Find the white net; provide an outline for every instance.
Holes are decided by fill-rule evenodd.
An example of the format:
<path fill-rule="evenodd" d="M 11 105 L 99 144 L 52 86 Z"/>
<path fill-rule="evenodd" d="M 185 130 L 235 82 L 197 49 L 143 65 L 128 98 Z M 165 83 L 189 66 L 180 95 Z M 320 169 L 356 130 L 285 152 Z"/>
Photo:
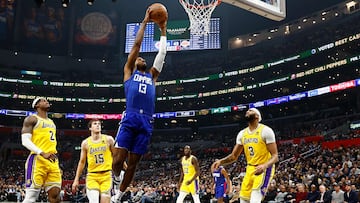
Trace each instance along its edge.
<path fill-rule="evenodd" d="M 181 4 L 187 13 L 189 17 L 190 21 L 190 30 L 192 34 L 199 35 L 207 35 L 210 31 L 210 21 L 211 15 L 214 10 L 218 4 L 219 4 L 220 0 L 179 0 Z"/>

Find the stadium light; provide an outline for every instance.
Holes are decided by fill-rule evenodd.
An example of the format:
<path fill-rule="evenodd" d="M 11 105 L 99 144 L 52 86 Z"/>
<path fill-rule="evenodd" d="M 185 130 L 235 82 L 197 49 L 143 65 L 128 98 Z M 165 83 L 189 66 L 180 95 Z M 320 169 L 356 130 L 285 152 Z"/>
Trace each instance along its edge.
<path fill-rule="evenodd" d="M 92 6 L 95 0 L 87 0 L 88 5 L 91 6 Z"/>
<path fill-rule="evenodd" d="M 65 8 L 67 8 L 70 2 L 70 0 L 62 0 L 62 6 Z"/>

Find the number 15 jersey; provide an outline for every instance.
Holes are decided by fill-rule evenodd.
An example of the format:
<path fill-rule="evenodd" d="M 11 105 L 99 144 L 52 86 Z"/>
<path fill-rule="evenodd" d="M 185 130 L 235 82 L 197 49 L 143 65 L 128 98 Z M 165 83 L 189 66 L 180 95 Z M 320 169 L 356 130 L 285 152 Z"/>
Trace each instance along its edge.
<path fill-rule="evenodd" d="M 91 137 L 88 137 L 87 140 L 88 148 L 87 155 L 88 169 L 88 173 L 110 171 L 112 168 L 112 154 L 107 142 L 107 135 L 102 134 L 100 140 L 96 142 L 92 141 Z"/>

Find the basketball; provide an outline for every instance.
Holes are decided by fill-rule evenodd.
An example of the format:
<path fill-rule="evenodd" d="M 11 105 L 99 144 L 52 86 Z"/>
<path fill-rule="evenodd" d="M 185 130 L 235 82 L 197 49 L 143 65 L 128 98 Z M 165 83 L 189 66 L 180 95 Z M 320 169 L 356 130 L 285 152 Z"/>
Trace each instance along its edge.
<path fill-rule="evenodd" d="M 167 21 L 168 17 L 167 9 L 166 8 L 163 4 L 159 3 L 155 3 L 151 5 L 150 4 L 149 10 L 150 8 L 150 19 L 153 23 L 154 22 L 160 26 Z"/>

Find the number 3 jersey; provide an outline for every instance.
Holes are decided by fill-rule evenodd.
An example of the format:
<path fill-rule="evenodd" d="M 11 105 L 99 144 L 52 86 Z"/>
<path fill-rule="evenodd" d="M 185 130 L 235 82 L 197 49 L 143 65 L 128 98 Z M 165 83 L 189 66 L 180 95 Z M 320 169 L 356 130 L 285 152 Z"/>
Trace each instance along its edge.
<path fill-rule="evenodd" d="M 151 73 L 141 73 L 140 71 L 136 70 L 129 80 L 125 81 L 124 85 L 126 100 L 126 111 L 131 111 L 139 113 L 143 113 L 152 116 L 154 112 L 155 106 L 155 85 L 153 81 Z"/>
<path fill-rule="evenodd" d="M 56 148 L 57 144 L 56 135 L 56 126 L 53 121 L 49 118 L 44 119 L 35 114 L 33 116 L 37 117 L 37 122 L 33 129 L 32 134 L 31 141 L 40 149 L 44 152 L 47 153 L 57 153 L 57 149 Z M 31 154 L 35 154 L 35 152 L 31 152 Z"/>
<path fill-rule="evenodd" d="M 92 140 L 91 136 L 87 138 L 88 151 L 87 152 L 88 173 L 97 172 L 101 172 L 108 171 L 112 169 L 112 155 L 111 151 L 107 142 L 107 135 L 106 135 L 101 134 L 101 139 L 95 142 Z"/>
<path fill-rule="evenodd" d="M 257 128 L 251 132 L 250 131 L 248 127 L 241 131 L 239 133 L 237 136 L 236 143 L 242 145 L 243 145 L 244 153 L 246 158 L 247 164 L 254 166 L 256 166 L 262 164 L 266 162 L 271 158 L 271 154 L 270 153 L 267 149 L 267 144 L 273 143 L 276 142 L 275 138 L 275 134 L 271 128 L 267 126 L 259 123 Z"/>

